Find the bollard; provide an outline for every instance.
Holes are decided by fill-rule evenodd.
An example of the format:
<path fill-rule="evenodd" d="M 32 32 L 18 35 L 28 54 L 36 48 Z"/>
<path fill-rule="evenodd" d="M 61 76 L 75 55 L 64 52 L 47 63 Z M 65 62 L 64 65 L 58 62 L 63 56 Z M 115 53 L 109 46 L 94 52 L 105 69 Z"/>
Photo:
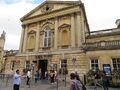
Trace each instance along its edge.
<path fill-rule="evenodd" d="M 66 73 L 65 75 L 65 88 L 66 86 Z"/>
<path fill-rule="evenodd" d="M 56 90 L 58 90 L 58 77 L 57 79 Z"/>
<path fill-rule="evenodd" d="M 6 87 L 8 84 L 9 78 L 9 74 L 7 75 L 6 73 Z"/>

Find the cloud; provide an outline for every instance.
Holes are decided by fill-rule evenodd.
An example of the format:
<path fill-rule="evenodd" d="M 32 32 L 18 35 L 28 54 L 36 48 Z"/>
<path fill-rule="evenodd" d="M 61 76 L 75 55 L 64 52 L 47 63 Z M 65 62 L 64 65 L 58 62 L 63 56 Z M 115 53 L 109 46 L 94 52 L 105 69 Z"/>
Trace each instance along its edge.
<path fill-rule="evenodd" d="M 22 2 L 35 4 L 41 3 L 41 2 L 45 0 L 0 0 L 0 4 L 14 4 Z"/>
<path fill-rule="evenodd" d="M 19 49 L 19 45 L 21 33 L 21 31 L 22 27 L 21 29 L 21 23 L 20 18 L 22 17 L 36 7 L 38 4 L 35 4 L 23 2 L 18 2 L 20 3 L 12 4 L 0 4 L 0 13 L 1 11 L 0 18 L 0 35 L 4 29 L 5 33 L 6 31 L 6 36 L 5 49 Z"/>
<path fill-rule="evenodd" d="M 20 2 L 22 0 L 0 0 L 0 3 L 3 4 L 11 4 Z"/>
<path fill-rule="evenodd" d="M 6 32 L 6 39 L 5 46 L 5 50 L 12 50 L 10 49 L 16 50 L 17 49 L 18 50 L 19 49 L 20 37 L 16 35 L 11 34 L 7 34 Z"/>
<path fill-rule="evenodd" d="M 45 0 L 26 0 L 26 2 L 36 4 L 43 2 Z"/>
<path fill-rule="evenodd" d="M 42 2 L 46 0 L 0 0 L 0 35 L 4 29 L 6 32 L 6 38 L 5 49 L 19 49 L 19 45 L 21 33 L 21 25 L 20 18 L 22 17 L 29 12 L 39 5 Z M 99 30 L 112 28 L 116 27 L 115 22 L 115 20 L 120 18 L 120 11 L 119 13 L 120 4 L 119 6 L 120 0 L 82 0 L 82 1 L 85 5 L 86 13 L 88 21 L 90 28 L 91 31 L 95 30 Z"/>
<path fill-rule="evenodd" d="M 86 10 L 86 14 L 87 16 L 88 22 L 90 26 L 91 31 L 100 30 L 105 29 L 116 28 L 115 21 L 120 18 L 120 11 L 119 13 L 120 4 L 119 6 L 120 0 L 82 0 L 85 5 L 84 5 Z"/>

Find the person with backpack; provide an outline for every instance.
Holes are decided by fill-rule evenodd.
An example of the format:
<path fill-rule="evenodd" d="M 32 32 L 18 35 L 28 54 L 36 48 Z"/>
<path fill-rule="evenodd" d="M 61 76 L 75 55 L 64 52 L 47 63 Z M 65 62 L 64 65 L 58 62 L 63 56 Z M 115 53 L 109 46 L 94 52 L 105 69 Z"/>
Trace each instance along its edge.
<path fill-rule="evenodd" d="M 79 76 L 77 72 L 75 73 L 76 75 L 76 85 L 77 83 L 76 87 L 77 85 L 77 90 L 86 90 L 86 88 L 82 81 L 81 81 Z"/>
<path fill-rule="evenodd" d="M 76 77 L 75 73 L 71 73 L 70 76 L 70 80 L 71 78 L 70 83 L 70 89 L 68 90 L 77 90 L 76 85 Z"/>

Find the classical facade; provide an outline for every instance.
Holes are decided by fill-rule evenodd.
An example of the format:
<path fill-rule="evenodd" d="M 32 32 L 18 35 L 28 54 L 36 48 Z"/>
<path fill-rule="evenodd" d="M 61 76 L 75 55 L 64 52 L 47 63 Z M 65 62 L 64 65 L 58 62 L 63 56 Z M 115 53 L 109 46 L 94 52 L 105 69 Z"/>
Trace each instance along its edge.
<path fill-rule="evenodd" d="M 5 33 L 4 30 L 0 37 L 0 71 L 1 73 L 3 69 L 4 57 L 3 59 L 4 54 L 4 50 L 5 40 Z"/>
<path fill-rule="evenodd" d="M 84 4 L 80 1 L 45 1 L 37 7 L 27 14 L 21 18 L 22 26 L 21 40 L 19 49 L 19 53 L 16 55 L 18 58 L 20 62 L 20 67 L 21 69 L 26 68 L 30 68 L 38 70 L 39 70 L 40 68 L 43 73 L 47 70 L 53 69 L 57 69 L 67 68 L 69 73 L 72 71 L 76 71 L 81 75 L 86 74 L 87 71 L 91 69 L 96 70 L 96 69 L 105 70 L 108 74 L 111 70 L 115 69 L 119 70 L 120 68 L 120 28 L 119 20 L 116 21 L 117 27 L 115 28 L 90 32 L 89 25 L 87 21 L 86 13 L 85 11 Z"/>

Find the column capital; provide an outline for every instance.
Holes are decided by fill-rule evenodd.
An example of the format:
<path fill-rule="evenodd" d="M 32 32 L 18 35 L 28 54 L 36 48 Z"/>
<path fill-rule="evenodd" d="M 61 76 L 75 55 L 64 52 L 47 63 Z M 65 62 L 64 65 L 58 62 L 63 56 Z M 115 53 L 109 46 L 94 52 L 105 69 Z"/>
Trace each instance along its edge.
<path fill-rule="evenodd" d="M 76 14 L 81 16 L 81 12 L 76 12 Z"/>

